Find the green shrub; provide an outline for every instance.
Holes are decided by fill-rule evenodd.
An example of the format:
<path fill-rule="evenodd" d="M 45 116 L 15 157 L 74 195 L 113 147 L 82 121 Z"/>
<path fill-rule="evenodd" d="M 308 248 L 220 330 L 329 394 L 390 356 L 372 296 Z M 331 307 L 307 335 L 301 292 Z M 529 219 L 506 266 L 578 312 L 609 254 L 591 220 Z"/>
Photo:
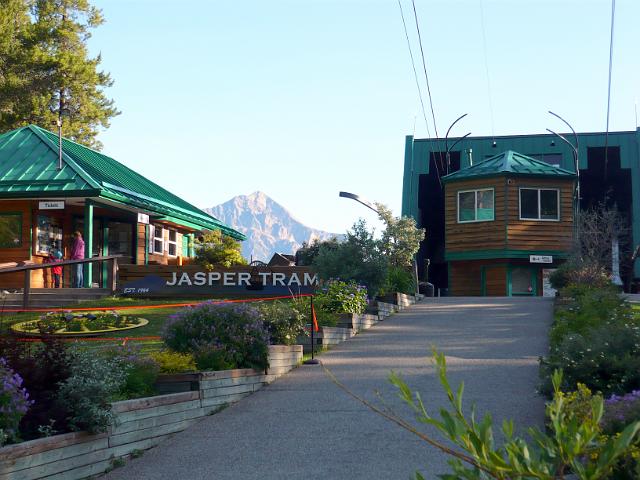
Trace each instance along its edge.
<path fill-rule="evenodd" d="M 449 442 L 453 443 L 458 449 L 453 450 L 443 441 L 417 431 L 416 427 L 397 417 L 392 417 L 396 423 L 413 432 L 451 457 L 449 464 L 454 472 L 439 476 L 445 480 L 528 479 L 566 479 L 571 472 L 580 480 L 600 480 L 610 478 L 612 470 L 623 457 L 628 454 L 640 431 L 640 422 L 631 422 L 617 438 L 603 437 L 599 426 L 603 410 L 603 398 L 598 395 L 580 399 L 581 405 L 577 405 L 577 399 L 567 402 L 567 395 L 561 391 L 562 373 L 556 370 L 553 375 L 553 398 L 546 406 L 548 432 L 533 428 L 528 429 L 530 440 L 514 436 L 514 422 L 505 420 L 502 425 L 502 440 L 497 443 L 490 414 L 480 418 L 473 406 L 469 417 L 462 398 L 464 389 L 462 383 L 456 392 L 452 389 L 447 378 L 444 354 L 435 354 L 437 374 L 448 398 L 448 408 L 440 408 L 438 417 L 430 415 L 420 395 L 413 392 L 400 376 L 392 373 L 391 382 L 398 387 L 400 397 L 414 412 L 418 422 L 434 427 Z M 417 472 L 416 479 L 425 479 Z M 391 416 L 386 409 L 385 416 Z"/>
<path fill-rule="evenodd" d="M 160 351 L 151 353 L 150 356 L 159 366 L 160 373 L 170 374 L 197 371 L 197 368 L 193 355 L 190 353 L 180 353 L 165 349 Z"/>
<path fill-rule="evenodd" d="M 150 356 L 142 353 L 140 347 L 129 343 L 125 345 L 109 348 L 102 352 L 103 356 L 110 359 L 116 358 L 124 366 L 126 374 L 124 383 L 117 397 L 118 400 L 122 400 L 157 395 L 155 385 L 160 369 L 159 364 Z"/>
<path fill-rule="evenodd" d="M 160 371 L 160 367 L 156 361 L 152 357 L 146 356 L 139 356 L 127 363 L 126 378 L 125 383 L 121 391 L 122 398 L 128 399 L 152 396 L 157 394 L 155 387 L 156 380 Z"/>
<path fill-rule="evenodd" d="M 239 368 L 238 362 L 236 364 L 225 349 L 212 348 L 208 345 L 196 349 L 193 353 L 196 365 L 198 370 L 208 371 L 231 370 L 229 369 Z"/>
<path fill-rule="evenodd" d="M 304 327 L 306 322 L 309 317 L 308 313 L 310 308 L 305 309 L 305 304 L 309 304 L 301 299 L 290 301 L 277 301 L 262 302 L 259 306 L 259 308 L 270 335 L 271 344 L 292 345 L 297 343 L 297 337 L 305 333 Z"/>
<path fill-rule="evenodd" d="M 378 292 L 381 294 L 398 292 L 413 295 L 415 292 L 415 280 L 411 273 L 406 268 L 398 267 L 390 267 L 388 271 L 387 280 L 382 292 Z"/>
<path fill-rule="evenodd" d="M 236 368 L 250 368 L 263 369 L 267 367 L 269 333 L 258 310 L 246 304 L 224 304 L 207 302 L 194 307 L 188 307 L 171 316 L 163 331 L 163 338 L 168 347 L 177 352 L 193 354 L 198 369 L 213 370 Z"/>
<path fill-rule="evenodd" d="M 600 434 L 598 439 L 602 442 L 618 439 L 627 425 L 640 420 L 640 389 L 624 396 L 618 396 L 614 395 L 604 401 L 604 412 L 598 426 Z M 609 474 L 604 477 L 611 480 L 637 480 L 640 476 L 640 437 L 638 437 L 628 448 L 615 464 Z M 564 394 L 565 408 L 568 414 L 575 417 L 579 422 L 589 421 L 591 413 L 591 405 L 594 397 L 591 391 L 582 384 L 578 384 L 576 391 Z M 594 460 L 598 458 L 597 452 L 594 456 Z"/>
<path fill-rule="evenodd" d="M 606 395 L 621 394 L 640 388 L 640 327 L 630 323 L 606 323 L 583 334 L 568 334 L 556 346 L 552 346 L 549 356 L 540 360 L 542 382 L 541 391 L 547 395 L 552 394 L 551 375 L 555 369 L 563 369 L 563 389 L 573 391 L 578 383 L 582 383 L 592 390 Z"/>
<path fill-rule="evenodd" d="M 373 232 L 368 231 L 365 222 L 361 220 L 354 225 L 351 231 L 347 232 L 347 237 L 345 241 L 337 242 L 324 242 L 320 244 L 318 252 L 313 261 L 313 267 L 322 280 L 339 279 L 356 282 L 365 286 L 371 295 L 375 295 L 384 284 L 387 276 L 388 260 L 382 251 L 381 242 L 373 238 Z"/>
<path fill-rule="evenodd" d="M 568 334 L 579 334 L 584 335 L 592 329 L 596 328 L 606 323 L 622 323 L 635 322 L 630 305 L 619 295 L 618 290 L 611 286 L 596 288 L 582 284 L 571 284 L 563 290 L 563 295 L 570 298 L 569 304 L 556 308 L 554 323 L 550 332 L 551 347 L 557 346 Z"/>
<path fill-rule="evenodd" d="M 367 305 L 367 291 L 365 287 L 357 284 L 353 281 L 347 282 L 339 280 L 329 280 L 324 289 L 315 296 L 318 303 L 324 311 L 334 313 L 354 313 L 358 314 L 363 313 Z"/>
<path fill-rule="evenodd" d="M 110 403 L 113 399 L 117 398 L 126 383 L 127 375 L 127 366 L 121 358 L 96 355 L 95 352 L 77 349 L 72 354 L 72 360 L 70 364 L 71 376 L 61 383 L 57 395 L 58 403 L 64 406 L 69 414 L 69 425 L 74 431 L 86 430 L 92 433 L 104 432 L 113 419 Z"/>

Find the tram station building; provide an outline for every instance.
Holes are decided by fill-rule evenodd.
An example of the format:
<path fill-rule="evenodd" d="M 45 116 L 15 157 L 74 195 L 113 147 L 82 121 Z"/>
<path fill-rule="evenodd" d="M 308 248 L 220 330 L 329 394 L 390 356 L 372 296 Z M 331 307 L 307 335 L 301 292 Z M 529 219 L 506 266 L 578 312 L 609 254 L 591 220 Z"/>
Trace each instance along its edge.
<path fill-rule="evenodd" d="M 200 231 L 217 230 L 238 240 L 245 239 L 244 235 L 117 161 L 101 153 L 66 139 L 62 139 L 62 157 L 60 163 L 58 135 L 39 127 L 30 125 L 0 135 L 0 263 L 45 262 L 53 248 L 59 250 L 67 260 L 74 231 L 82 231 L 85 243 L 85 257 L 121 255 L 120 263 L 165 265 L 187 263 L 194 256 L 194 236 Z M 85 266 L 85 286 L 102 286 L 107 279 L 106 267 L 95 262 L 91 267 Z M 0 288 L 22 288 L 23 273 L 8 273 L 0 276 Z M 47 269 L 33 270 L 31 282 L 34 287 L 50 286 Z M 68 274 L 65 267 L 64 287 L 70 285 Z"/>

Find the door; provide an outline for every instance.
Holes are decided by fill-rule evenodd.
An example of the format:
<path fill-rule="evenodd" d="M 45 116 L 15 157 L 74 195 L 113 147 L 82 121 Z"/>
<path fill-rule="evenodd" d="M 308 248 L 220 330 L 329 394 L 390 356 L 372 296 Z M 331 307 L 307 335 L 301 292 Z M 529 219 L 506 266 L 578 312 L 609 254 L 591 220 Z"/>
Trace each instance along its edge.
<path fill-rule="evenodd" d="M 519 296 L 522 295 L 533 296 L 537 295 L 536 269 L 525 266 L 511 266 L 509 273 L 509 295 Z"/>
<path fill-rule="evenodd" d="M 483 281 L 483 296 L 503 296 L 507 295 L 507 270 L 505 265 L 496 265 L 492 266 L 484 266 L 482 275 Z"/>
<path fill-rule="evenodd" d="M 109 221 L 107 225 L 108 226 L 107 243 L 106 255 L 122 255 L 122 258 L 118 259 L 118 262 L 128 264 L 134 263 L 133 244 L 133 224 L 114 221 Z"/>

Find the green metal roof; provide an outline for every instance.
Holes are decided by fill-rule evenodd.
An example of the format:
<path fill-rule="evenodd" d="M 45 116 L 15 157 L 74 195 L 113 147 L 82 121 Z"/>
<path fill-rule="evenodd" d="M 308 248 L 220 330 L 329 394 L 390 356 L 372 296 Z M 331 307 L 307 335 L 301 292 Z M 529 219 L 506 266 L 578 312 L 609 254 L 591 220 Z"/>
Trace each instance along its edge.
<path fill-rule="evenodd" d="M 544 162 L 510 150 L 508 150 L 474 165 L 445 176 L 441 179 L 446 182 L 493 176 L 503 174 L 511 174 L 521 176 L 569 177 L 576 177 L 575 173 L 549 164 Z"/>
<path fill-rule="evenodd" d="M 73 196 L 78 197 L 100 197 L 155 213 L 174 222 L 191 228 L 218 229 L 239 240 L 246 239 L 244 235 L 108 156 L 63 138 L 63 168 L 58 171 L 58 135 L 32 124 L 0 135 L 0 198 L 51 197 Z"/>

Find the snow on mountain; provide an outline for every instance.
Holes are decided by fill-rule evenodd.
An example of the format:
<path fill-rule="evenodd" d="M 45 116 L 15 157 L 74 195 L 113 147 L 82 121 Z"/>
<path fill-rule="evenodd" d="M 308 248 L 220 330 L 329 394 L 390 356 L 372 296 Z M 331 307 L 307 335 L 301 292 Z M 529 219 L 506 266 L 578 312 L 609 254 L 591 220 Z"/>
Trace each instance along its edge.
<path fill-rule="evenodd" d="M 221 221 L 246 235 L 247 239 L 242 244 L 242 253 L 244 258 L 268 262 L 274 253 L 294 254 L 304 241 L 308 242 L 316 238 L 325 240 L 338 235 L 308 227 L 293 218 L 287 210 L 264 193 L 258 191 L 248 195 L 239 195 L 224 203 L 204 210 Z"/>

